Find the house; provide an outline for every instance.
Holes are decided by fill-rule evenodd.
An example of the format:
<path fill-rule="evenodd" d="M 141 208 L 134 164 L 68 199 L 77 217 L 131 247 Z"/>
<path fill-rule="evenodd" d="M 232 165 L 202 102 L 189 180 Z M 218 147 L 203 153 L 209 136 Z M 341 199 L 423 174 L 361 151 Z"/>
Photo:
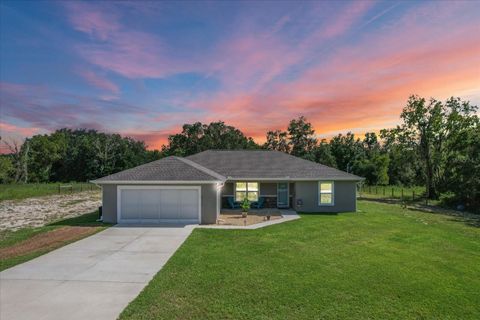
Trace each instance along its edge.
<path fill-rule="evenodd" d="M 239 202 L 245 198 L 256 202 L 261 196 L 266 207 L 290 208 L 303 212 L 343 212 L 356 210 L 356 185 L 362 178 L 336 169 L 277 151 L 251 150 L 226 151 L 220 150 L 208 150 L 185 158 L 173 156 L 168 157 L 92 181 L 102 187 L 103 215 L 104 222 L 117 223 L 153 223 L 174 222 L 212 224 L 216 222 L 222 208 L 229 207 L 228 196 Z"/>

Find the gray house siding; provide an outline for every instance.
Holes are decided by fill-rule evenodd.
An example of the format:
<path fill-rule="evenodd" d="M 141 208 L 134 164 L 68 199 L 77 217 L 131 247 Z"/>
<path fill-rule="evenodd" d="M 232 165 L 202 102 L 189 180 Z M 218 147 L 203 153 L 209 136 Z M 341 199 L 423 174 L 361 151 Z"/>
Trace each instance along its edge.
<path fill-rule="evenodd" d="M 201 224 L 212 224 L 216 223 L 217 217 L 217 197 L 216 184 L 201 184 Z M 117 184 L 104 184 L 102 187 L 102 207 L 103 221 L 109 223 L 117 223 Z M 188 184 L 176 184 L 173 186 L 179 186 L 186 185 Z M 159 183 L 154 185 L 159 186 Z M 187 185 L 191 186 L 193 185 L 189 184 Z M 168 184 L 163 186 L 169 186 Z"/>
<path fill-rule="evenodd" d="M 341 212 L 356 211 L 356 181 L 334 181 L 334 205 L 330 206 L 318 206 L 318 181 L 299 181 L 295 183 L 295 193 L 293 206 L 296 211 L 303 212 Z M 304 204 L 301 206 L 297 206 L 297 200 L 301 200 Z"/>

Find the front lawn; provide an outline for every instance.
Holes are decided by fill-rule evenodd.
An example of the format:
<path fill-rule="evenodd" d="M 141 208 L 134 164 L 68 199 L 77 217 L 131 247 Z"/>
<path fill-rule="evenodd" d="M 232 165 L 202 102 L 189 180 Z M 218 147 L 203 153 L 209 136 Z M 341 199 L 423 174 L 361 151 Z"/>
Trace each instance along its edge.
<path fill-rule="evenodd" d="M 196 229 L 184 244 L 144 290 L 121 314 L 120 319 L 358 319 L 480 319 L 480 229 L 448 216 L 407 210 L 395 205 L 360 201 L 359 212 L 334 215 L 303 215 L 302 219 L 257 230 L 228 230 Z"/>
<path fill-rule="evenodd" d="M 26 228 L 15 231 L 0 231 L 0 271 L 14 266 L 27 261 L 65 245 L 81 239 L 103 230 L 110 225 L 95 221 L 98 217 L 98 212 L 94 212 L 88 214 L 55 222 L 42 227 L 34 228 Z"/>

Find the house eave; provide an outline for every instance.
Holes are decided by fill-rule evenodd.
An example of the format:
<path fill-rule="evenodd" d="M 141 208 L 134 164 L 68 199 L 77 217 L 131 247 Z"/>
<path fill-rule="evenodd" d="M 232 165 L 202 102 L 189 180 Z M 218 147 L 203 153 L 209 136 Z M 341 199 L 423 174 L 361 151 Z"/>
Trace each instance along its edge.
<path fill-rule="evenodd" d="M 108 184 L 134 185 L 140 185 L 163 184 L 172 184 L 170 185 L 179 184 L 217 184 L 224 182 L 220 180 L 204 181 L 198 181 L 176 180 L 153 180 L 149 181 L 141 180 L 117 180 L 105 181 L 93 180 L 89 182 L 99 185 Z"/>
<path fill-rule="evenodd" d="M 320 181 L 324 180 L 333 181 L 346 181 L 359 182 L 365 179 L 360 177 L 356 178 L 352 178 L 348 177 L 343 178 L 339 177 L 334 178 L 332 177 L 325 177 L 303 178 L 280 177 L 275 178 L 263 177 L 234 177 L 228 176 L 226 182 L 237 181 L 258 181 L 262 182 L 262 181 L 266 182 L 271 181 L 287 181 L 291 182 L 300 181 Z"/>

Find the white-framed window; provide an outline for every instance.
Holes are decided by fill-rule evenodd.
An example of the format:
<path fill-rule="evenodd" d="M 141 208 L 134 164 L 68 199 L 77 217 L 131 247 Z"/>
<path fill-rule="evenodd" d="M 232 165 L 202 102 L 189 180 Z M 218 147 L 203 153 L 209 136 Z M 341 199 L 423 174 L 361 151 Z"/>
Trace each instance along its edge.
<path fill-rule="evenodd" d="M 323 206 L 334 205 L 334 182 L 332 181 L 319 181 L 318 186 L 318 204 L 319 206 Z"/>
<path fill-rule="evenodd" d="M 259 183 L 257 182 L 236 182 L 235 185 L 235 200 L 239 202 L 243 201 L 246 197 L 249 201 L 258 201 L 259 193 Z"/>

